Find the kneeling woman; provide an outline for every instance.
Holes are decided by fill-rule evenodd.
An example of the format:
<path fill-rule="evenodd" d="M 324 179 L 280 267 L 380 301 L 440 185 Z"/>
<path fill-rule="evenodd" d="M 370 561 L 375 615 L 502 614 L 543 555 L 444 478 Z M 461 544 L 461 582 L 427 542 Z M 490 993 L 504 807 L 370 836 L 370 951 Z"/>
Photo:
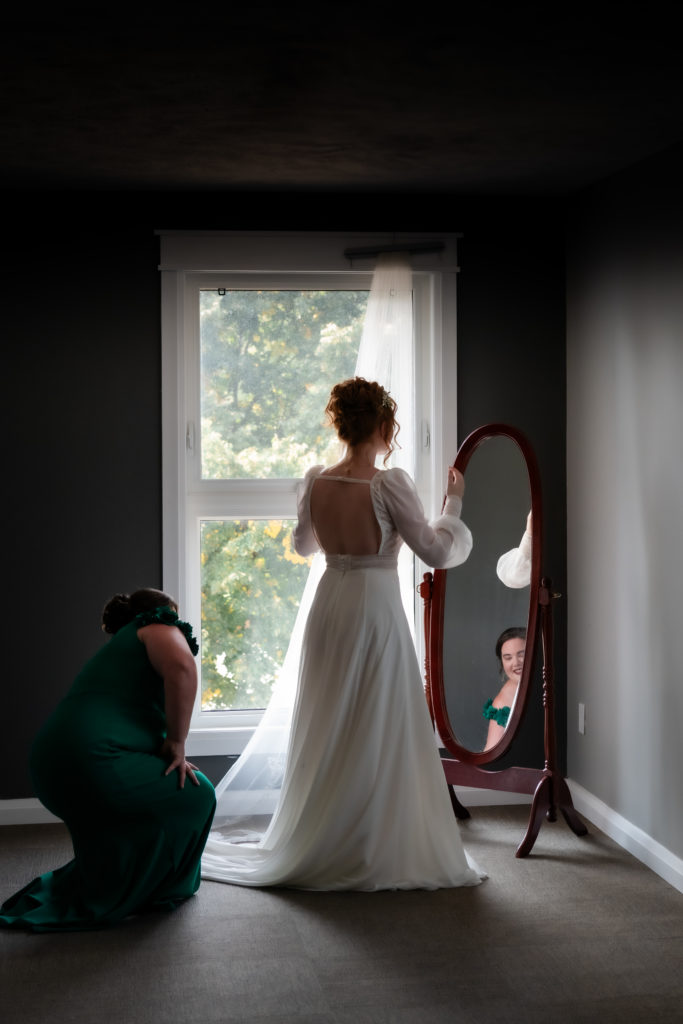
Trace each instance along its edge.
<path fill-rule="evenodd" d="M 195 893 L 200 883 L 200 860 L 216 807 L 213 785 L 185 757 L 185 744 L 197 683 L 194 655 L 197 649 L 190 625 L 179 620 L 175 601 L 161 591 L 143 588 L 130 595 L 115 595 L 104 608 L 101 627 L 113 637 L 83 668 L 68 693 L 37 735 L 31 754 L 31 774 L 37 796 L 48 809 L 67 824 L 73 843 L 74 859 L 61 868 L 41 876 L 6 901 L 0 909 L 0 925 L 48 932 L 104 927 L 145 909 L 172 909 Z"/>

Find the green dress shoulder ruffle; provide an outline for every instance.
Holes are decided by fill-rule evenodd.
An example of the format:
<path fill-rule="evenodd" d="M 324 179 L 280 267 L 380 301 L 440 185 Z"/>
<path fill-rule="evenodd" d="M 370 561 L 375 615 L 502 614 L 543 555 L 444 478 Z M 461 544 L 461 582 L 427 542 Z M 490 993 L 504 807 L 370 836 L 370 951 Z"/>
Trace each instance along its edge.
<path fill-rule="evenodd" d="M 179 619 L 178 614 L 169 606 L 164 605 L 149 611 L 139 613 L 133 621 L 137 628 L 152 624 L 159 624 L 170 625 L 178 627 L 184 635 L 193 655 L 197 655 L 199 649 L 197 641 L 194 636 L 191 624 Z"/>
<path fill-rule="evenodd" d="M 483 709 L 483 716 L 488 720 L 492 720 L 502 727 L 507 725 L 509 716 L 511 709 L 508 705 L 499 708 L 493 707 L 493 698 L 489 698 L 486 702 Z"/>

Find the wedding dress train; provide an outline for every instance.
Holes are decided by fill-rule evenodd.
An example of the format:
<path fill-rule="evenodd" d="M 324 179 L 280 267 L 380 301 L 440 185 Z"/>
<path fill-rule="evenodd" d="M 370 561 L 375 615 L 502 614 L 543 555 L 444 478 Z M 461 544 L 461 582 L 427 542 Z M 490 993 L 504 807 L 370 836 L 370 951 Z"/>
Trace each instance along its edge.
<path fill-rule="evenodd" d="M 430 889 L 477 884 L 486 876 L 465 853 L 454 816 L 423 691 L 420 670 L 401 599 L 396 558 L 403 539 L 427 564 L 448 567 L 464 561 L 472 546 L 471 534 L 459 518 L 460 498 L 449 497 L 443 517 L 429 525 L 410 477 L 399 468 L 377 472 L 371 481 L 325 476 L 348 487 L 370 487 L 372 506 L 382 534 L 378 552 L 371 555 L 329 555 L 308 616 L 301 651 L 297 691 L 280 794 L 274 814 L 262 837 L 244 831 L 242 821 L 226 821 L 209 835 L 202 860 L 202 877 L 236 884 L 330 890 Z M 310 517 L 310 492 L 323 467 L 315 467 L 306 477 L 299 492 L 299 521 L 294 537 L 296 549 L 305 554 L 318 548 Z"/>

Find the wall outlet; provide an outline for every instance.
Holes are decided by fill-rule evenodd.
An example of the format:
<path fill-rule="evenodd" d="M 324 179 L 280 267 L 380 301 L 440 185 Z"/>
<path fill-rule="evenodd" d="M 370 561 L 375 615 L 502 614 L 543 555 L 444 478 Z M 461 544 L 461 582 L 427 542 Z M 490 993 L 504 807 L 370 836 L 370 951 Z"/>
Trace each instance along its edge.
<path fill-rule="evenodd" d="M 578 732 L 583 735 L 585 732 L 585 703 L 578 703 Z"/>

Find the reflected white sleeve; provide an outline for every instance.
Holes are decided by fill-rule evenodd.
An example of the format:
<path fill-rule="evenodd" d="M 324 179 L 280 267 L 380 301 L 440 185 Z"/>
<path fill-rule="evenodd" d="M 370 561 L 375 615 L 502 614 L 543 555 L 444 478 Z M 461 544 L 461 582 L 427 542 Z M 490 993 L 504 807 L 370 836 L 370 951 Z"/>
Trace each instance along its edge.
<path fill-rule="evenodd" d="M 426 519 L 423 507 L 414 484 L 409 475 L 402 470 L 395 468 L 383 473 L 381 493 L 386 507 L 402 539 L 426 564 L 434 568 L 450 568 L 465 562 L 472 548 L 472 534 L 460 518 L 462 502 L 458 496 L 448 496 L 443 514 L 431 523 Z"/>
<path fill-rule="evenodd" d="M 531 580 L 531 561 L 532 539 L 531 535 L 525 532 L 519 546 L 501 555 L 497 564 L 496 571 L 499 578 L 508 588 L 519 589 L 529 585 Z"/>

